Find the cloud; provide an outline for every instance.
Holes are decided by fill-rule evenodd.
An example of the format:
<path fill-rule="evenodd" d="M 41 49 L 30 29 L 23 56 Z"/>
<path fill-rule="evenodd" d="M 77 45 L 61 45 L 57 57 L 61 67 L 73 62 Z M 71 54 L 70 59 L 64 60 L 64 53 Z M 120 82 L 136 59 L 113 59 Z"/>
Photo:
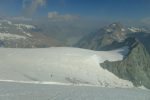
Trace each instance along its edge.
<path fill-rule="evenodd" d="M 46 0 L 23 0 L 23 14 L 26 16 L 32 16 L 36 11 L 39 7 L 43 7 L 46 3 Z"/>
<path fill-rule="evenodd" d="M 60 14 L 57 12 L 49 12 L 48 14 L 48 18 L 53 21 L 73 21 L 78 19 L 79 17 L 79 16 L 68 14 Z"/>

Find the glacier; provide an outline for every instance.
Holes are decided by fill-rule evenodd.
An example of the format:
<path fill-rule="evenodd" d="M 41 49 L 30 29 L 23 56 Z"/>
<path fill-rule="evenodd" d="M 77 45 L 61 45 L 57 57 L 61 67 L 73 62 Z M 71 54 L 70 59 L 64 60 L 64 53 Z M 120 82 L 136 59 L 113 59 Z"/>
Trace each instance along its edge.
<path fill-rule="evenodd" d="M 122 60 L 124 56 L 124 51 L 128 51 L 123 48 L 117 50 L 109 51 L 95 51 L 77 48 L 65 47 L 53 47 L 49 48 L 44 48 L 38 49 L 40 48 L 32 49 L 24 49 L 18 48 L 14 49 L 10 48 L 0 48 L 0 73 L 0 80 L 5 80 L 32 82 L 40 82 L 38 83 L 47 82 L 57 82 L 69 84 L 68 83 L 79 85 L 81 84 L 94 85 L 104 87 L 122 87 L 122 88 L 126 87 L 131 88 L 129 87 L 134 87 L 132 83 L 131 82 L 126 80 L 120 79 L 112 73 L 107 70 L 103 69 L 100 65 L 101 62 L 102 64 L 105 60 L 114 61 Z"/>
<path fill-rule="evenodd" d="M 52 47 L 50 48 L 29 48 L 24 49 L 18 48 L 0 48 L 0 100 L 150 100 L 150 91 L 142 87 L 138 88 L 133 86 L 131 82 L 127 80 L 120 79 L 112 73 L 104 69 L 100 65 L 101 62 L 102 64 L 105 60 L 114 61 L 122 60 L 124 56 L 128 53 L 128 48 L 126 47 L 120 49 L 109 51 L 95 51 L 77 48 L 67 47 Z"/>

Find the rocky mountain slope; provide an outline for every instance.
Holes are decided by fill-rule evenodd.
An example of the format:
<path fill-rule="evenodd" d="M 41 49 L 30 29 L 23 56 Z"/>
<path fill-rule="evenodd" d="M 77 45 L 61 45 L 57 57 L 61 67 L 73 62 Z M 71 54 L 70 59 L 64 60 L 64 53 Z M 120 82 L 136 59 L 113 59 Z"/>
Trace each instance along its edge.
<path fill-rule="evenodd" d="M 116 62 L 105 61 L 104 63 L 100 64 L 102 67 L 108 70 L 116 75 L 121 78 L 126 79 L 124 80 L 129 80 L 133 82 L 135 86 L 143 86 L 141 85 L 145 86 L 145 87 L 150 89 L 150 56 L 148 52 L 142 43 L 136 39 L 132 39 L 134 38 L 126 40 L 126 44 L 127 42 L 129 47 L 129 52 L 126 56 L 122 61 L 114 61 Z M 133 41 L 128 41 L 131 40 Z"/>
<path fill-rule="evenodd" d="M 75 47 L 86 48 L 86 49 L 99 50 L 105 50 L 109 49 L 111 50 L 119 46 L 115 46 L 117 45 L 122 45 L 124 44 L 120 44 L 128 38 L 133 37 L 134 37 L 141 41 L 149 52 L 150 52 L 150 48 L 149 43 L 148 41 L 150 40 L 150 36 L 149 31 L 143 28 L 129 27 L 125 27 L 120 23 L 114 23 L 112 24 L 111 24 L 102 28 L 96 32 L 92 33 L 89 34 L 85 36 L 79 41 L 75 44 Z"/>
<path fill-rule="evenodd" d="M 3 47 L 20 48 L 27 48 L 42 47 L 59 46 L 63 45 L 62 44 L 62 43 L 55 39 L 51 37 L 49 37 L 41 33 L 37 32 L 37 27 L 33 25 L 18 23 L 14 23 L 8 20 L 2 19 L 0 19 L 0 46 Z"/>
<path fill-rule="evenodd" d="M 94 50 L 98 50 L 104 47 L 113 43 L 114 41 L 119 42 L 123 41 L 126 37 L 126 31 L 122 25 L 123 24 L 118 23 L 115 23 L 111 24 L 102 28 L 96 32 L 95 33 L 91 33 L 88 35 L 84 37 L 76 44 L 74 45 L 78 47 L 85 48 Z"/>
<path fill-rule="evenodd" d="M 149 45 L 150 35 L 148 31 L 142 28 L 141 29 L 139 28 L 132 27 L 128 28 L 122 27 L 124 26 L 119 23 L 114 23 L 112 24 L 102 28 L 98 31 L 94 33 L 92 33 L 82 38 L 75 46 L 82 48 L 90 49 L 99 51 L 100 50 L 105 50 L 103 51 L 111 50 L 124 47 L 128 47 L 128 49 L 126 49 L 127 54 L 124 58 L 123 60 L 119 61 L 112 62 L 110 61 L 105 61 L 104 63 L 100 64 L 102 67 L 108 70 L 113 73 L 119 77 L 123 79 L 128 80 L 133 82 L 135 86 L 145 86 L 146 88 L 150 88 L 150 64 L 150 47 Z"/>

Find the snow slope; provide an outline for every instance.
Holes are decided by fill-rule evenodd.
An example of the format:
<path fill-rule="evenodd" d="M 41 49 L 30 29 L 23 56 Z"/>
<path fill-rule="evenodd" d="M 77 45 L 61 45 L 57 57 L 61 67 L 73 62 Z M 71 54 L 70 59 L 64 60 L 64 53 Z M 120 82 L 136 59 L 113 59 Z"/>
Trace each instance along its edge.
<path fill-rule="evenodd" d="M 0 48 L 0 80 L 12 81 L 21 82 L 29 82 L 33 83 L 37 82 L 42 83 L 56 82 L 60 83 L 71 84 L 82 85 L 80 84 L 96 85 L 104 87 L 133 87 L 132 83 L 126 80 L 119 79 L 119 78 L 110 72 L 100 67 L 99 63 L 101 63 L 105 61 L 106 60 L 113 61 L 122 60 L 123 58 L 123 54 L 125 54 L 126 48 L 124 48 L 112 51 L 95 51 L 76 48 L 62 47 L 51 47 L 53 48 L 32 49 L 18 49 L 4 48 Z"/>
<path fill-rule="evenodd" d="M 0 100 L 150 100 L 150 91 L 148 90 L 144 90 L 133 88 L 107 88 L 97 87 L 79 86 L 72 86 L 54 85 L 50 85 L 32 84 L 24 84 L 14 83 L 4 82 L 0 82 Z"/>

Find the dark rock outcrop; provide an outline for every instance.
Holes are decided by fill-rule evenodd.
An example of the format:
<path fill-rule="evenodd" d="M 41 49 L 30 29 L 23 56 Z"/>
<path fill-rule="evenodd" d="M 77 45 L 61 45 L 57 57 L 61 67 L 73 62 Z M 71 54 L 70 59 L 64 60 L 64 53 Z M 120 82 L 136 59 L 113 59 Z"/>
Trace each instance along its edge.
<path fill-rule="evenodd" d="M 135 86 L 141 86 L 141 85 L 145 86 L 145 87 L 150 89 L 150 56 L 148 52 L 142 43 L 140 42 L 136 39 L 128 39 L 130 40 L 134 40 L 132 41 L 133 42 L 129 41 L 125 43 L 131 44 L 129 46 L 130 51 L 129 52 L 122 61 L 118 61 L 114 62 L 106 61 L 104 63 L 100 64 L 102 67 L 108 70 L 113 73 L 119 77 L 123 79 L 132 81 Z"/>

